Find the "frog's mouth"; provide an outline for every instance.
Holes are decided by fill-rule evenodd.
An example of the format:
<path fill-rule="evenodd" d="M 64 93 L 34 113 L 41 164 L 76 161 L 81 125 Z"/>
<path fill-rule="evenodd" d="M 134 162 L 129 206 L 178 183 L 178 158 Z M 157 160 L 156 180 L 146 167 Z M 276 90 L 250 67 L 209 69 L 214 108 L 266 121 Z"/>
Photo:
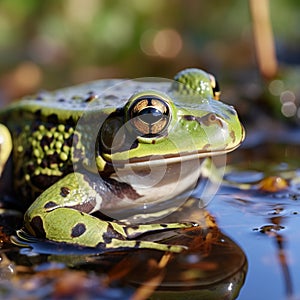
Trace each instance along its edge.
<path fill-rule="evenodd" d="M 109 155 L 103 154 L 102 158 L 106 161 L 106 163 L 110 165 L 118 168 L 135 167 L 139 168 L 146 167 L 155 167 L 163 165 L 182 163 L 189 161 L 196 161 L 210 157 L 224 155 L 234 150 L 239 147 L 239 144 L 232 147 L 223 149 L 214 149 L 216 150 L 203 149 L 198 151 L 190 152 L 184 152 L 179 154 L 153 155 L 142 157 L 136 157 L 125 159 L 114 159 L 113 155 Z"/>

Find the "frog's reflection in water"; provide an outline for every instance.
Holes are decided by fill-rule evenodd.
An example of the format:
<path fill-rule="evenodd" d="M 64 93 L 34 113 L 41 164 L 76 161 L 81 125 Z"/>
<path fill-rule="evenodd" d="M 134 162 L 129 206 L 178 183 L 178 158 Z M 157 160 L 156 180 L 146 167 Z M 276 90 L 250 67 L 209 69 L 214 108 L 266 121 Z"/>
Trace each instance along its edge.
<path fill-rule="evenodd" d="M 144 261 L 130 271 L 126 278 L 132 284 L 139 286 L 137 292 L 142 294 L 151 292 L 151 299 L 235 299 L 244 283 L 247 272 L 247 260 L 244 252 L 236 243 L 220 231 L 214 219 L 206 209 L 198 210 L 193 213 L 198 215 L 198 220 L 202 220 L 202 226 L 186 230 L 175 231 L 162 233 L 161 236 L 165 242 L 187 245 L 190 249 L 178 255 L 164 256 L 160 255 L 160 259 L 155 261 L 144 255 L 131 255 L 131 259 L 135 260 L 139 259 Z"/>

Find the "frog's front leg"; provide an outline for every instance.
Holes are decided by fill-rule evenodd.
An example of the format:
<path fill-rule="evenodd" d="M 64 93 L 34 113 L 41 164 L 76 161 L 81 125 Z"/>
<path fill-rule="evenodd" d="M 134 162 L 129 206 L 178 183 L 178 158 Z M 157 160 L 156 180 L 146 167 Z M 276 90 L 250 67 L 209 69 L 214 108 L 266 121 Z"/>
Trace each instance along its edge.
<path fill-rule="evenodd" d="M 58 242 L 64 242 L 89 247 L 95 247 L 102 251 L 110 251 L 115 249 L 138 248 L 147 248 L 166 251 L 179 252 L 185 247 L 175 245 L 173 246 L 151 242 L 130 239 L 146 232 L 178 228 L 187 228 L 195 225 L 191 223 L 150 224 L 129 226 L 115 222 L 104 221 L 89 214 L 97 209 L 97 204 L 93 209 L 87 199 L 93 199 L 94 204 L 100 196 L 87 184 L 83 180 L 85 175 L 73 173 L 65 177 L 45 191 L 30 207 L 25 214 L 25 228 L 32 234 L 36 236 Z M 98 199 L 99 203 L 102 199 Z"/>

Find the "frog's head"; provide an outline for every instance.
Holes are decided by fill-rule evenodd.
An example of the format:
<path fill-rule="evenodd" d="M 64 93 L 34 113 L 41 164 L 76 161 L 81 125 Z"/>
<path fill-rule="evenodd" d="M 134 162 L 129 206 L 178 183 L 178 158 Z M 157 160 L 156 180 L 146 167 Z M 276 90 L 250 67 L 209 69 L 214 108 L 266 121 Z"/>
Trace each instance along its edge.
<path fill-rule="evenodd" d="M 188 69 L 177 74 L 168 91 L 150 90 L 141 91 L 131 96 L 125 105 L 111 113 L 104 122 L 98 135 L 96 150 L 97 154 L 96 161 L 98 169 L 101 173 L 109 164 L 119 168 L 125 168 L 129 166 L 151 166 L 179 162 L 227 153 L 237 148 L 244 138 L 244 130 L 233 107 L 225 104 L 218 100 L 220 93 L 216 81 L 212 75 L 197 69 Z"/>
<path fill-rule="evenodd" d="M 220 93 L 214 77 L 200 70 L 192 69 L 178 73 L 174 81 L 150 80 L 119 81 L 107 91 L 99 99 L 107 99 L 104 95 L 114 95 L 113 99 L 120 99 L 118 108 L 113 107 L 114 102 L 110 101 L 99 110 L 97 100 L 81 118 L 77 125 L 85 150 L 84 160 L 77 159 L 76 169 L 82 167 L 87 171 L 86 175 L 99 173 L 101 183 L 103 178 L 107 184 L 119 197 L 118 204 L 110 201 L 105 209 L 101 207 L 102 212 L 114 218 L 119 218 L 114 213 L 121 213 L 123 220 L 125 212 L 131 216 L 145 214 L 145 209 L 155 212 L 165 211 L 170 212 L 177 208 L 193 190 L 202 174 L 206 177 L 212 173 L 207 167 L 214 167 L 204 163 L 204 158 L 224 154 L 237 148 L 244 138 L 244 132 L 234 108 L 218 100 Z M 203 192 L 207 195 L 205 203 L 218 187 L 219 181 L 211 187 L 205 185 Z M 218 158 L 218 162 L 225 162 L 225 156 Z"/>

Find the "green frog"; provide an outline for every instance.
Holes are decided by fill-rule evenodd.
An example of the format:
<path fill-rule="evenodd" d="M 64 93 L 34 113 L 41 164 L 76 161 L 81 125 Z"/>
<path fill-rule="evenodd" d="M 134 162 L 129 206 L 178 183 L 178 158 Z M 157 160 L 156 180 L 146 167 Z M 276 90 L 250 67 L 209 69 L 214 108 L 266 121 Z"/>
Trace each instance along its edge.
<path fill-rule="evenodd" d="M 169 245 L 137 238 L 141 235 L 154 231 L 186 228 L 200 225 L 193 222 L 162 223 L 153 221 L 161 218 L 177 210 L 194 189 L 203 171 L 205 158 L 226 153 L 237 148 L 244 138 L 244 130 L 233 107 L 219 101 L 220 93 L 216 80 L 213 76 L 199 69 L 187 69 L 178 73 L 173 80 L 156 79 L 134 80 L 109 79 L 96 81 L 51 92 L 43 91 L 33 96 L 26 97 L 4 109 L 0 114 L 0 135 L 1 147 L 0 156 L 2 169 L 12 150 L 13 174 L 13 189 L 17 198 L 28 206 L 24 216 L 24 230 L 32 236 L 56 242 L 98 248 L 99 252 L 129 249 L 149 248 L 164 251 L 179 252 L 185 247 L 181 245 Z M 25 238 L 21 230 L 17 232 L 20 238 Z"/>

